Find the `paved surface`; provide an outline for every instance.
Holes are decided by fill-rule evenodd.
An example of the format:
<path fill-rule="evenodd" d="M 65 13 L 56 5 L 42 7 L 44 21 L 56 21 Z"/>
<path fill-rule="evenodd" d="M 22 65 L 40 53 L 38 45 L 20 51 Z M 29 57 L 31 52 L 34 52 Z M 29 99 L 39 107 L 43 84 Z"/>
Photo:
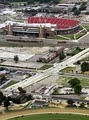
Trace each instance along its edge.
<path fill-rule="evenodd" d="M 79 43 L 83 44 L 87 44 L 88 43 L 89 45 L 89 31 L 88 33 L 79 39 Z"/>
<path fill-rule="evenodd" d="M 27 68 L 31 68 L 35 69 L 35 68 L 39 69 L 40 68 L 44 65 L 46 65 L 44 63 L 30 62 L 31 63 L 27 62 L 21 62 L 21 61 L 17 63 L 16 63 L 13 61 L 7 61 L 0 63 L 0 65 L 10 66 L 17 67 Z"/>

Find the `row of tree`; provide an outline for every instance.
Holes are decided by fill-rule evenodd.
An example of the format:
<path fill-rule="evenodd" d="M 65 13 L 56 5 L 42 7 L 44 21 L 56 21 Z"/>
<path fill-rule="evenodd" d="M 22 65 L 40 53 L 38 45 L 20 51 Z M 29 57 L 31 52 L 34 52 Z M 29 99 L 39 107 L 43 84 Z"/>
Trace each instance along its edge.
<path fill-rule="evenodd" d="M 25 96 L 24 99 L 25 97 L 26 101 L 32 100 L 33 98 L 31 94 L 27 95 L 25 90 L 21 87 L 18 87 L 19 95 L 20 93 L 19 97 L 16 97 L 12 96 L 14 97 L 10 96 L 6 97 L 0 90 L 0 106 L 3 102 L 5 108 L 6 108 L 7 111 L 9 109 L 7 108 L 11 105 L 11 101 L 14 103 L 20 104 L 21 102 L 21 96 Z M 13 92 L 12 91 L 12 93 L 13 93 Z"/>
<path fill-rule="evenodd" d="M 68 103 L 68 107 L 76 107 L 76 105 L 74 105 L 75 101 L 72 99 L 68 99 L 67 102 Z M 78 107 L 82 108 L 86 107 L 85 106 L 84 102 L 81 103 L 77 102 L 79 105 Z M 88 102 L 87 104 L 89 105 Z"/>
<path fill-rule="evenodd" d="M 82 12 L 80 11 L 86 10 L 86 6 L 87 2 L 82 2 L 79 8 L 78 8 L 75 6 L 73 7 L 72 12 L 74 12 L 74 15 L 78 15 L 77 16 Z"/>
<path fill-rule="evenodd" d="M 62 0 L 6 0 L 9 2 L 27 2 L 28 4 L 32 4 L 36 2 L 43 3 L 50 3 L 51 2 L 57 4 Z"/>

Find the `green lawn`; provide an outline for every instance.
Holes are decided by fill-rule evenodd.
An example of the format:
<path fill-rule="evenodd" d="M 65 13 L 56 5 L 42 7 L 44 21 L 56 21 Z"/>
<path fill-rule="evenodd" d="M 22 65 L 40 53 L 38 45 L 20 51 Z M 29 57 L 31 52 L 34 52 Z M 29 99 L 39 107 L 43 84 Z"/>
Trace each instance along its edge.
<path fill-rule="evenodd" d="M 83 25 L 84 29 L 85 27 L 88 32 L 89 30 L 89 25 Z"/>
<path fill-rule="evenodd" d="M 76 39 L 78 39 L 87 33 L 85 32 L 80 32 L 80 33 L 76 35 Z"/>
<path fill-rule="evenodd" d="M 42 66 L 39 70 L 45 70 L 51 68 L 49 67 L 53 67 L 53 65 L 46 65 Z"/>
<path fill-rule="evenodd" d="M 68 83 L 69 80 L 73 78 L 77 78 L 78 77 L 60 77 L 57 81 L 58 84 L 66 85 L 70 85 Z M 89 79 L 87 78 L 78 78 L 80 80 L 81 84 L 81 86 L 87 87 L 88 85 L 89 87 Z"/>
<path fill-rule="evenodd" d="M 69 35 L 64 35 L 62 36 L 67 37 L 73 40 L 74 38 L 74 34 L 67 34 Z"/>
<path fill-rule="evenodd" d="M 57 114 L 48 113 L 50 114 L 46 114 L 34 115 L 24 116 L 10 119 L 8 120 L 89 120 L 89 116 L 88 116 L 83 115 L 85 116 L 81 115 L 65 114 L 61 114 L 55 113 Z"/>
<path fill-rule="evenodd" d="M 65 35 L 61 35 L 65 37 L 58 36 L 50 37 L 49 38 L 49 39 L 53 39 L 66 40 L 74 40 L 74 34 L 67 34 Z M 83 31 L 77 34 L 76 35 L 76 39 L 78 39 L 87 33 L 85 32 L 87 31 Z M 67 39 L 68 38 L 70 39 Z"/>
<path fill-rule="evenodd" d="M 64 68 L 64 69 L 60 71 L 63 72 L 67 72 L 65 73 L 73 72 L 71 71 L 75 69 L 75 67 L 66 67 L 68 68 Z"/>
<path fill-rule="evenodd" d="M 64 40 L 69 40 L 60 36 L 55 36 L 53 37 L 48 37 L 48 39 L 53 39 Z M 63 36 L 64 36 L 64 35 L 63 34 Z"/>
<path fill-rule="evenodd" d="M 10 86 L 19 82 L 20 81 L 13 81 L 15 80 L 11 81 L 6 85 L 1 89 L 4 89 Z"/>

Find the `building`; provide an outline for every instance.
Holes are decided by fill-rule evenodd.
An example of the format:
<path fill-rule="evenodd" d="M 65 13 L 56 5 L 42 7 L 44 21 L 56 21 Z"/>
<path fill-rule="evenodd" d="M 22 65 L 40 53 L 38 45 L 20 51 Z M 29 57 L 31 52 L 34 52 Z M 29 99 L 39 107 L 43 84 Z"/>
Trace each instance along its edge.
<path fill-rule="evenodd" d="M 8 22 L 4 24 L 6 25 L 3 25 L 1 29 L 2 29 L 4 34 L 8 35 L 21 36 L 36 37 L 44 38 L 45 37 L 50 36 L 54 36 L 54 34 L 56 34 L 55 28 L 54 30 L 55 25 L 53 26 L 49 23 L 45 24 L 43 23 L 39 24 L 38 22 L 37 24 L 23 23 L 9 22 L 11 21 Z"/>
<path fill-rule="evenodd" d="M 54 59 L 55 57 L 56 59 L 56 53 L 48 53 L 46 54 L 41 57 L 39 57 L 38 61 L 37 59 L 38 62 L 47 63 Z"/>
<path fill-rule="evenodd" d="M 64 48 L 62 47 L 53 47 L 55 48 L 51 48 L 48 53 L 45 54 L 39 57 L 37 61 L 39 62 L 46 63 L 47 63 L 54 59 L 62 52 L 63 52 Z"/>
<path fill-rule="evenodd" d="M 57 56 L 65 49 L 62 47 L 56 47 L 51 49 L 50 48 L 49 52 L 54 53 L 56 53 L 56 57 Z"/>
<path fill-rule="evenodd" d="M 38 108 L 43 107 L 48 105 L 47 101 L 43 100 L 35 100 L 33 104 L 32 103 L 31 108 Z"/>
<path fill-rule="evenodd" d="M 64 3 L 66 4 L 62 3 L 64 4 L 58 4 L 55 6 L 57 9 L 64 10 L 68 10 L 69 11 L 70 10 L 71 11 L 75 5 L 76 4 L 68 4 Z"/>

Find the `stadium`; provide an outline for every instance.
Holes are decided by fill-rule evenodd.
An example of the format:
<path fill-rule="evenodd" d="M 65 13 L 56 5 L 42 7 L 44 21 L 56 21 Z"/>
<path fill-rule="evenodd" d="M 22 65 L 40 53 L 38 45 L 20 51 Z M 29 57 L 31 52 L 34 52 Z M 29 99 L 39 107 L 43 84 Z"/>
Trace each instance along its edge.
<path fill-rule="evenodd" d="M 6 26 L 3 29 L 5 34 L 7 35 L 22 36 L 34 37 L 47 38 L 51 36 L 51 37 L 57 35 L 62 35 L 74 33 L 78 32 L 78 31 L 80 27 L 80 23 L 81 25 L 80 21 L 76 20 L 62 18 L 46 17 L 42 18 L 44 17 L 29 17 L 27 22 L 26 23 L 14 22 L 7 21 L 4 26 Z"/>
<path fill-rule="evenodd" d="M 44 24 L 44 28 L 47 29 L 46 26 L 49 27 L 47 24 L 50 24 L 50 31 L 55 31 L 57 35 L 58 34 L 66 34 L 73 33 L 78 31 L 80 25 L 80 21 L 76 20 L 69 19 L 61 18 L 47 17 L 49 18 L 43 17 L 45 18 L 41 17 L 29 17 L 28 19 L 28 23 L 31 24 L 41 24 L 39 25 Z"/>

